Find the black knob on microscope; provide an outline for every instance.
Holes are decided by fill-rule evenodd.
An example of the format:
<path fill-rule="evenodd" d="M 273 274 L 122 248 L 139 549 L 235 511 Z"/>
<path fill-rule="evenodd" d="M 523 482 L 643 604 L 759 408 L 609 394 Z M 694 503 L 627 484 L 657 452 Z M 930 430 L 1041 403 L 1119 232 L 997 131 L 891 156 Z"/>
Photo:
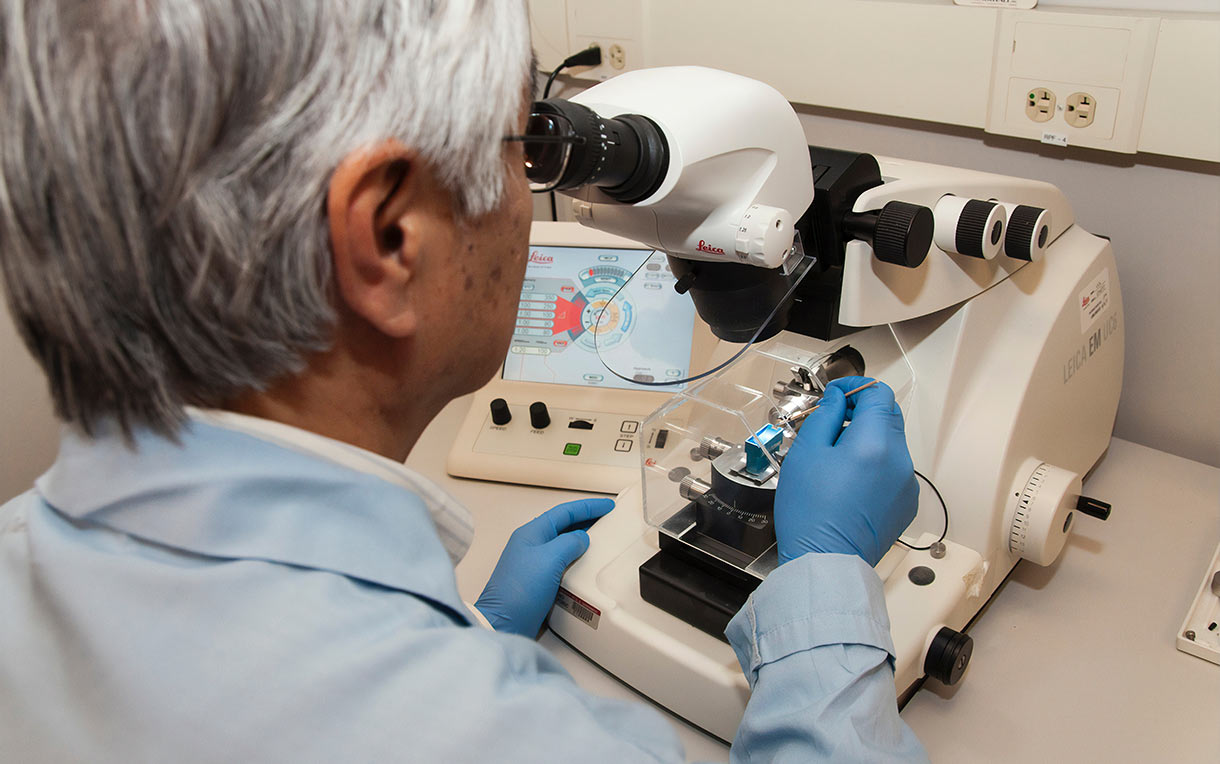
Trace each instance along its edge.
<path fill-rule="evenodd" d="M 965 670 L 972 655 L 973 641 L 971 637 L 948 627 L 942 627 L 933 639 L 928 649 L 923 668 L 927 675 L 940 681 L 946 685 L 952 685 L 959 681 Z"/>
<path fill-rule="evenodd" d="M 531 404 L 529 410 L 531 425 L 534 429 L 545 429 L 551 422 L 545 402 L 538 401 Z"/>
<path fill-rule="evenodd" d="M 506 401 L 502 398 L 496 398 L 490 402 L 491 417 L 492 421 L 495 425 L 502 426 L 508 424 L 512 418 L 512 414 Z"/>
<path fill-rule="evenodd" d="M 1078 511 L 1103 521 L 1109 519 L 1112 509 L 1112 504 L 1083 495 L 1079 497 L 1076 507 Z"/>
<path fill-rule="evenodd" d="M 1042 208 L 1026 205 L 1015 205 L 1009 212 L 1009 223 L 1005 233 L 1004 252 L 1010 258 L 1028 261 L 1035 261 L 1040 259 L 1049 243 L 1051 220 L 1049 212 Z"/>
<path fill-rule="evenodd" d="M 881 210 L 847 214 L 844 219 L 844 229 L 851 236 L 868 242 L 879 260 L 904 267 L 915 268 L 922 264 L 932 244 L 935 225 L 934 215 L 928 207 L 895 200 L 887 203 Z"/>

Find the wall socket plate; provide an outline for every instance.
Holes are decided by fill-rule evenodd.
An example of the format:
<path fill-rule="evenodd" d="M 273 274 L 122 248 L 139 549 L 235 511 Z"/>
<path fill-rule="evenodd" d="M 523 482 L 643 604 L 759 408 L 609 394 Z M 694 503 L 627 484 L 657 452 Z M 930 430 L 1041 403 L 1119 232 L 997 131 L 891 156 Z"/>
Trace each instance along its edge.
<path fill-rule="evenodd" d="M 1009 79 L 1007 98 L 1009 107 L 1008 117 L 1015 121 L 1020 120 L 1029 129 L 1029 137 L 1039 137 L 1046 131 L 1067 135 L 1069 145 L 1101 147 L 1102 143 L 1113 139 L 1119 113 L 1120 89 L 1086 86 L 1076 83 L 1013 77 Z M 1043 92 L 1050 93 L 1051 114 L 1045 119 L 1034 119 L 1046 102 L 1041 96 Z M 1087 97 L 1091 104 L 1083 110 L 1089 115 L 1087 120 L 1080 119 L 1081 97 Z M 1037 106 L 1030 106 L 1030 94 L 1035 94 Z M 1136 151 L 1133 145 L 1129 152 Z"/>
<path fill-rule="evenodd" d="M 1000 11 L 997 26 L 990 98 L 985 128 L 987 132 L 1129 153 L 1136 153 L 1159 29 L 1159 17 L 1066 13 L 1039 11 Z M 1051 115 L 1046 119 L 1046 104 L 1051 103 Z"/>
<path fill-rule="evenodd" d="M 624 72 L 645 67 L 643 39 L 643 0 L 620 0 L 614 3 L 591 0 L 567 0 L 567 28 L 570 51 L 578 51 L 595 44 L 602 49 L 602 64 L 594 68 L 572 71 L 573 76 L 601 81 Z"/>

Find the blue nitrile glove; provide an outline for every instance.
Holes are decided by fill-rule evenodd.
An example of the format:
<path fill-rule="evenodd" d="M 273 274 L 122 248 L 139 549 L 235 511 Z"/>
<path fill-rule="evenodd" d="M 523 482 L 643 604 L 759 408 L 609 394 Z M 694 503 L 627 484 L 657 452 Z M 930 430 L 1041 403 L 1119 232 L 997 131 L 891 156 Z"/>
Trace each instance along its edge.
<path fill-rule="evenodd" d="M 518 634 L 532 639 L 536 637 L 557 596 L 559 585 L 566 568 L 588 549 L 589 539 L 585 528 L 614 508 L 613 499 L 599 498 L 573 501 L 558 505 L 513 532 L 487 584 L 475 605 L 496 630 Z"/>
<path fill-rule="evenodd" d="M 891 388 L 881 382 L 846 399 L 844 393 L 871 381 L 862 377 L 847 377 L 831 381 L 818 408 L 804 422 L 783 463 L 777 488 L 774 515 L 780 565 L 809 552 L 855 554 L 874 567 L 916 515 L 919 491 L 906 442 L 903 417 Z"/>

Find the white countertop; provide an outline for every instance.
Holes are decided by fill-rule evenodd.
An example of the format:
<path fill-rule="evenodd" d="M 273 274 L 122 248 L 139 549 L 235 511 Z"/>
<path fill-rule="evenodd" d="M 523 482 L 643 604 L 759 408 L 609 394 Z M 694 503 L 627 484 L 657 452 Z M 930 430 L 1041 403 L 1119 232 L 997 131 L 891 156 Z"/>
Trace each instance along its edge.
<path fill-rule="evenodd" d="M 975 641 L 973 659 L 960 684 L 948 689 L 930 681 L 908 704 L 902 713 L 936 762 L 1031 761 L 1049 760 L 1220 762 L 1220 667 L 1176 650 L 1175 638 L 1220 539 L 1220 470 L 1115 438 L 1105 457 L 1085 483 L 1085 493 L 1115 505 L 1109 522 L 1080 518 L 1058 562 L 1045 569 L 1022 561 L 968 631 Z M 476 599 L 512 529 L 557 503 L 588 494 L 450 478 L 443 467 L 452 439 L 470 402 L 467 396 L 450 404 L 427 429 L 406 464 L 435 480 L 468 506 L 476 519 L 475 543 L 457 571 L 459 589 L 468 602 Z M 546 632 L 541 641 L 586 689 L 601 695 L 642 698 Z M 727 760 L 727 746 L 671 716 L 692 760 Z"/>

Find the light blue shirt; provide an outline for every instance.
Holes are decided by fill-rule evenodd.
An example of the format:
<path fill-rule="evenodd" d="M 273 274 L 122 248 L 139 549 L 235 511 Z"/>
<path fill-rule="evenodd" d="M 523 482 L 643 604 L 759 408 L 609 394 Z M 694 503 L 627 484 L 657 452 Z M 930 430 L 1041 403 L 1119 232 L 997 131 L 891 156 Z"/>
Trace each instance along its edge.
<path fill-rule="evenodd" d="M 552 657 L 532 641 L 475 626 L 457 592 L 452 563 L 424 499 L 393 482 L 255 435 L 195 419 L 175 442 L 144 433 L 129 448 L 120 434 L 64 435 L 58 460 L 30 491 L 0 508 L 0 761 L 261 761 L 681 761 L 681 747 L 664 717 L 643 704 L 602 699 L 580 690 Z M 923 750 L 895 708 L 889 631 L 880 582 L 869 567 L 853 556 L 817 555 L 790 562 L 763 583 L 727 631 L 754 691 L 731 754 L 735 760 L 924 760 Z"/>

